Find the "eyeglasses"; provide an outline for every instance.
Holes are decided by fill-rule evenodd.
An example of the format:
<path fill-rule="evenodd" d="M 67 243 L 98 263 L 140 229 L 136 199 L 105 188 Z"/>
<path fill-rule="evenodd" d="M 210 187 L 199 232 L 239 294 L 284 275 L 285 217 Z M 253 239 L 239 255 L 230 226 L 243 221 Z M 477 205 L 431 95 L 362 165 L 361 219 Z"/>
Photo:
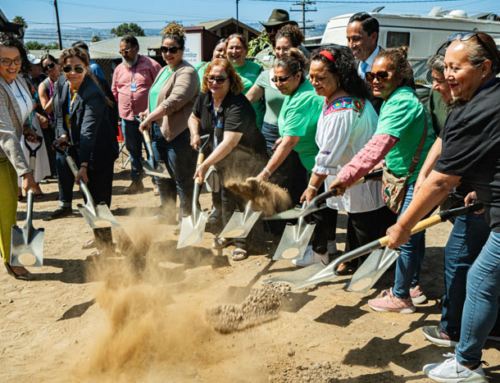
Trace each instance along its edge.
<path fill-rule="evenodd" d="M 163 53 L 167 53 L 170 52 L 172 54 L 176 54 L 180 49 L 179 47 L 171 46 L 172 47 L 161 46 L 161 48 L 160 48 Z"/>
<path fill-rule="evenodd" d="M 126 54 L 127 56 L 129 52 L 131 52 L 132 49 L 127 49 L 125 50 L 121 50 L 118 52 L 122 55 Z"/>
<path fill-rule="evenodd" d="M 391 78 L 393 74 L 392 72 L 384 71 L 380 71 L 375 73 L 371 72 L 365 72 L 366 80 L 371 83 L 375 80 L 375 78 L 380 82 L 384 82 Z"/>
<path fill-rule="evenodd" d="M 10 67 L 13 63 L 17 66 L 22 64 L 22 58 L 19 57 L 19 58 L 14 59 L 14 60 L 6 58 L 0 59 L 0 61 L 4 67 Z"/>
<path fill-rule="evenodd" d="M 467 41 L 471 39 L 472 37 L 476 37 L 478 41 L 490 54 L 493 59 L 497 56 L 497 53 L 492 51 L 489 46 L 485 44 L 476 32 L 470 32 L 468 33 L 457 33 L 449 37 L 445 43 L 441 45 L 439 49 L 437 50 L 436 54 L 440 54 L 444 56 L 445 54 L 446 49 L 451 43 L 452 42 L 456 40 L 463 41 Z"/>
<path fill-rule="evenodd" d="M 205 77 L 209 83 L 213 83 L 214 82 L 218 84 L 222 84 L 229 78 L 227 77 L 217 77 L 207 76 Z"/>
<path fill-rule="evenodd" d="M 49 70 L 49 69 L 53 69 L 55 67 L 55 63 L 50 63 L 46 65 L 47 66 L 42 67 L 43 72 L 45 72 Z"/>
<path fill-rule="evenodd" d="M 65 73 L 69 73 L 73 71 L 79 74 L 82 74 L 84 72 L 84 68 L 82 67 L 77 66 L 73 67 L 69 66 L 65 66 L 64 65 L 63 70 Z"/>
<path fill-rule="evenodd" d="M 274 77 L 270 80 L 273 82 L 276 83 L 280 82 L 283 83 L 289 80 L 294 75 L 288 75 L 290 76 L 278 77 Z"/>

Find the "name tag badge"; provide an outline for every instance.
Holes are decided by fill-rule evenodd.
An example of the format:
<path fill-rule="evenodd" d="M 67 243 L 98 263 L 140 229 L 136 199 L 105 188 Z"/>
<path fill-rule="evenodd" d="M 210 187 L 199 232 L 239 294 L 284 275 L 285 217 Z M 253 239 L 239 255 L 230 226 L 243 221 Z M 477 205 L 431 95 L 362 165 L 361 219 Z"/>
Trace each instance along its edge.
<path fill-rule="evenodd" d="M 270 61 L 273 57 L 274 56 L 266 55 L 268 56 L 264 56 L 263 61 Z"/>
<path fill-rule="evenodd" d="M 137 85 L 135 81 L 132 81 L 130 84 L 130 91 L 132 92 L 136 92 L 137 90 Z"/>

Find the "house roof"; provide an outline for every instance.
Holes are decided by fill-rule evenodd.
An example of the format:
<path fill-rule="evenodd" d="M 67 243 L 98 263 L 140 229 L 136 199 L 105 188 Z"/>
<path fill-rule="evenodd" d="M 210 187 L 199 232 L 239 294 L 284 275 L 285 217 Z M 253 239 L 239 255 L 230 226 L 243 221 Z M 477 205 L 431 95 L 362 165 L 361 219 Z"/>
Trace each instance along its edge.
<path fill-rule="evenodd" d="M 237 23 L 236 19 L 232 18 L 225 18 L 227 19 L 222 19 L 211 21 L 204 22 L 196 24 L 196 26 L 202 26 L 206 29 L 212 32 L 227 25 L 232 23 L 236 24 Z M 261 32 L 241 22 L 238 22 L 238 26 L 248 30 L 256 35 L 260 35 Z"/>
<path fill-rule="evenodd" d="M 91 58 L 120 58 L 119 50 L 120 42 L 122 37 L 116 37 L 114 38 L 92 43 L 89 46 Z M 139 53 L 143 55 L 148 56 L 148 48 L 152 45 L 158 44 L 161 40 L 161 36 L 137 36 L 138 43 L 140 48 Z"/>

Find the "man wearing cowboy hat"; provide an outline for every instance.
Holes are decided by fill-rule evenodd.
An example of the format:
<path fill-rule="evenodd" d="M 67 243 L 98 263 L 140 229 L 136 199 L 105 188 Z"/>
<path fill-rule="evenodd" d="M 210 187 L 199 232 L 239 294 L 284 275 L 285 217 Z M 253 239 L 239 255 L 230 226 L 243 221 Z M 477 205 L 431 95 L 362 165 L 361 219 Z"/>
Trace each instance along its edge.
<path fill-rule="evenodd" d="M 276 36 L 279 29 L 285 25 L 290 24 L 298 26 L 297 22 L 289 20 L 289 14 L 286 10 L 278 9 L 274 9 L 272 13 L 267 22 L 261 22 L 265 29 L 272 46 L 263 50 L 256 55 L 255 61 L 260 63 L 265 69 L 269 69 L 273 68 L 276 58 L 274 51 L 276 40 Z M 300 48 L 303 53 L 309 58 L 310 53 L 301 44 Z"/>

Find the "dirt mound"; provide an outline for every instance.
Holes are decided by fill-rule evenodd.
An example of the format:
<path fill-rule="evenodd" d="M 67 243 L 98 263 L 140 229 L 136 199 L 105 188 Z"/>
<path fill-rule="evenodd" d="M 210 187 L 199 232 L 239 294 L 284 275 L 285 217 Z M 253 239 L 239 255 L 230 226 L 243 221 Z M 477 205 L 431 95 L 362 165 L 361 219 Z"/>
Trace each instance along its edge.
<path fill-rule="evenodd" d="M 290 291 L 289 285 L 284 283 L 270 283 L 259 289 L 254 289 L 241 305 L 220 305 L 206 311 L 206 317 L 209 323 L 213 326 L 215 330 L 221 333 L 226 334 L 241 330 L 258 325 L 277 318 L 282 304 L 282 299 L 285 294 Z"/>
<path fill-rule="evenodd" d="M 255 210 L 262 210 L 265 216 L 270 216 L 286 210 L 292 208 L 293 206 L 290 195 L 287 190 L 282 188 L 275 184 L 261 180 L 260 178 L 254 177 L 250 177 L 244 182 L 229 181 L 225 186 L 234 193 L 241 196 L 246 200 L 252 201 L 252 208 Z"/>

